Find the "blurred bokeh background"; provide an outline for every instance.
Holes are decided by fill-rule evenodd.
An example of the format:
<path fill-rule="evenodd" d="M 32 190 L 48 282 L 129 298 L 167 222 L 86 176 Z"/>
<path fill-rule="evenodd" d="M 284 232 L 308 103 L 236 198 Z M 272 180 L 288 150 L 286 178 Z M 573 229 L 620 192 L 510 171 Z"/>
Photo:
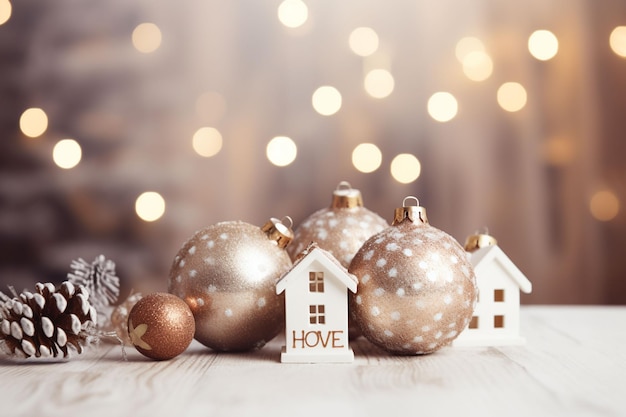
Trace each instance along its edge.
<path fill-rule="evenodd" d="M 241 220 L 261 226 L 271 217 L 292 216 L 296 226 L 314 211 L 328 206 L 337 184 L 345 179 L 362 192 L 365 206 L 390 220 L 405 196 L 416 195 L 427 209 L 430 223 L 463 242 L 467 236 L 485 228 L 533 283 L 533 293 L 522 297 L 524 303 L 626 304 L 626 115 L 626 2 L 619 0 L 438 1 L 224 0 L 139 1 L 33 0 L 0 0 L 0 285 L 31 289 L 36 281 L 63 281 L 72 259 L 92 260 L 100 253 L 115 261 L 124 287 L 142 291 L 165 290 L 170 263 L 181 245 L 199 228 L 224 220 Z"/>

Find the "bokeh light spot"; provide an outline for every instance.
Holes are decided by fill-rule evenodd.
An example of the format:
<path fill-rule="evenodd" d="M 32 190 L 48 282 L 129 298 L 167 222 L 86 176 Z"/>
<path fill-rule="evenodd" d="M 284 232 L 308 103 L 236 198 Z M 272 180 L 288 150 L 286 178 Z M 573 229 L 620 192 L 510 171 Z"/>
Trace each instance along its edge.
<path fill-rule="evenodd" d="M 33 138 L 41 136 L 47 129 L 48 125 L 48 118 L 45 112 L 40 108 L 29 108 L 22 113 L 19 123 L 20 125 L 20 129 L 24 135 Z"/>
<path fill-rule="evenodd" d="M 380 150 L 376 145 L 369 143 L 361 143 L 355 147 L 352 153 L 352 163 L 357 170 L 364 173 L 369 173 L 378 169 L 382 162 L 382 154 Z"/>
<path fill-rule="evenodd" d="M 132 43 L 137 50 L 143 53 L 150 53 L 155 51 L 160 47 L 162 40 L 162 36 L 161 31 L 155 23 L 140 23 L 134 30 L 132 34 Z"/>
<path fill-rule="evenodd" d="M 485 50 L 484 44 L 478 38 L 474 37 L 464 37 L 457 42 L 455 49 L 455 55 L 457 59 L 460 63 L 464 62 L 467 55 L 473 52 L 484 52 Z"/>
<path fill-rule="evenodd" d="M 266 148 L 266 155 L 269 161 L 274 165 L 281 167 L 289 165 L 296 159 L 297 153 L 297 147 L 295 143 L 291 138 L 283 136 L 278 136 L 270 140 Z"/>
<path fill-rule="evenodd" d="M 490 56 L 485 51 L 474 51 L 467 54 L 462 61 L 463 71 L 467 78 L 473 81 L 483 81 L 487 79 L 492 75 L 493 69 L 493 62 Z"/>
<path fill-rule="evenodd" d="M 390 168 L 392 177 L 399 183 L 406 184 L 413 182 L 420 176 L 421 170 L 421 165 L 418 159 L 414 155 L 406 153 L 399 154 L 392 160 Z"/>
<path fill-rule="evenodd" d="M 619 212 L 620 206 L 619 200 L 613 192 L 608 190 L 603 190 L 595 193 L 591 198 L 589 207 L 592 215 L 594 218 L 600 221 L 609 221 L 615 218 Z"/>
<path fill-rule="evenodd" d="M 547 30 L 537 30 L 531 34 L 528 40 L 528 49 L 532 56 L 539 60 L 545 61 L 553 58 L 558 53 L 558 39 L 553 33 Z"/>
<path fill-rule="evenodd" d="M 526 105 L 527 99 L 527 94 L 525 88 L 520 84 L 516 82 L 507 82 L 500 86 L 497 92 L 497 102 L 503 109 L 509 112 L 516 112 L 522 109 Z"/>
<path fill-rule="evenodd" d="M 223 142 L 222 136 L 218 130 L 212 127 L 203 127 L 198 129 L 193 136 L 192 143 L 193 148 L 198 155 L 205 157 L 210 157 L 216 155 L 221 150 Z"/>
<path fill-rule="evenodd" d="M 359 56 L 366 57 L 371 55 L 376 52 L 379 46 L 379 39 L 377 33 L 372 28 L 366 27 L 359 27 L 352 31 L 349 37 L 349 45 L 352 52 Z"/>
<path fill-rule="evenodd" d="M 279 6 L 277 12 L 279 21 L 285 26 L 291 28 L 296 28 L 301 26 L 308 20 L 308 9 L 305 3 L 300 0 L 284 0 Z"/>
<path fill-rule="evenodd" d="M 610 46 L 614 53 L 621 57 L 626 58 L 626 26 L 619 26 L 614 28 L 610 35 L 609 42 Z"/>
<path fill-rule="evenodd" d="M 12 12 L 12 6 L 9 0 L 0 0 L 0 25 L 1 25 L 5 23 L 10 19 Z"/>
<path fill-rule="evenodd" d="M 458 104 L 456 98 L 451 94 L 447 92 L 437 92 L 430 97 L 427 104 L 427 109 L 430 116 L 435 120 L 441 122 L 447 122 L 453 119 L 456 115 L 458 111 Z"/>
<path fill-rule="evenodd" d="M 82 150 L 80 145 L 74 139 L 62 139 L 54 146 L 52 155 L 54 163 L 61 168 L 66 169 L 74 168 L 80 161 L 82 157 Z"/>
<path fill-rule="evenodd" d="M 325 116 L 329 116 L 334 114 L 340 110 L 342 103 L 342 97 L 339 91 L 335 88 L 331 86 L 321 86 L 312 94 L 312 104 L 314 109 L 320 114 Z"/>
<path fill-rule="evenodd" d="M 148 191 L 143 193 L 136 199 L 135 206 L 135 211 L 139 218 L 147 222 L 152 222 L 157 220 L 162 217 L 165 212 L 165 200 L 158 192 Z"/>
<path fill-rule="evenodd" d="M 375 69 L 367 73 L 364 80 L 364 88 L 369 95 L 374 98 L 384 98 L 390 95 L 393 91 L 395 83 L 392 74 L 388 71 L 384 69 Z"/>

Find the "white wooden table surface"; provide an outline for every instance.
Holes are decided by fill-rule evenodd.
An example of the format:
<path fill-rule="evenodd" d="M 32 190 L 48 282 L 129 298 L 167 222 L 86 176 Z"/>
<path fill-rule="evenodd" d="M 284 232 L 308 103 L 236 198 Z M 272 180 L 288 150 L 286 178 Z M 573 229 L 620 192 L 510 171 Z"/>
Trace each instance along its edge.
<path fill-rule="evenodd" d="M 448 347 L 428 356 L 414 357 L 389 356 L 361 338 L 351 344 L 356 356 L 353 364 L 283 364 L 279 362 L 282 341 L 279 337 L 259 351 L 242 354 L 218 354 L 194 342 L 184 354 L 168 362 L 155 362 L 142 357 L 132 348 L 128 348 L 128 361 L 123 361 L 120 346 L 106 344 L 62 363 L 26 363 L 0 362 L 0 416 L 288 416 L 437 416 L 626 416 L 626 307 L 556 307 L 532 306 L 522 308 L 522 333 L 527 339 L 526 345 L 494 348 Z"/>

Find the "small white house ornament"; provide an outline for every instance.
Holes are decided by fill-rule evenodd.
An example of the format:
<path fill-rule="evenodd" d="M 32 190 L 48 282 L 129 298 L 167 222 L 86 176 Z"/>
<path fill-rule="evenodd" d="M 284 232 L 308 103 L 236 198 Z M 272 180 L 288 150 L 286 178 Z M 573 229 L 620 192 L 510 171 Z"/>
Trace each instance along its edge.
<path fill-rule="evenodd" d="M 353 362 L 354 355 L 348 344 L 348 290 L 356 293 L 358 281 L 356 277 L 348 272 L 331 254 L 312 243 L 303 251 L 290 270 L 281 277 L 276 286 L 277 295 L 285 291 L 286 343 L 281 354 L 281 363 Z"/>
<path fill-rule="evenodd" d="M 485 234 L 468 236 L 465 247 L 469 254 L 476 276 L 478 291 L 478 298 L 473 316 L 468 326 L 453 342 L 453 346 L 491 346 L 514 345 L 525 343 L 525 339 L 520 336 L 519 328 L 520 316 L 520 291 L 529 294 L 532 290 L 532 284 L 500 248 L 494 238 Z"/>

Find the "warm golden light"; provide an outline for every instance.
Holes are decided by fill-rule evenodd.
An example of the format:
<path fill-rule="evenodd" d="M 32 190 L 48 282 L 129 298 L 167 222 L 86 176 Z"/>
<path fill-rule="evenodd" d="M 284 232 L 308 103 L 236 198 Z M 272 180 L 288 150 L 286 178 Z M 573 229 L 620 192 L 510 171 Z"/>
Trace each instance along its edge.
<path fill-rule="evenodd" d="M 41 136 L 47 129 L 48 125 L 48 118 L 45 112 L 40 108 L 29 108 L 22 113 L 19 123 L 20 125 L 20 129 L 24 135 L 33 138 Z"/>
<path fill-rule="evenodd" d="M 457 42 L 455 50 L 455 55 L 458 61 L 463 64 L 464 61 L 467 55 L 473 52 L 484 52 L 485 48 L 483 43 L 478 38 L 472 37 L 464 37 Z"/>
<path fill-rule="evenodd" d="M 497 100 L 499 105 L 505 110 L 511 112 L 516 112 L 522 109 L 526 105 L 527 99 L 527 95 L 526 91 L 522 85 L 516 82 L 508 82 L 501 85 L 497 92 Z"/>
<path fill-rule="evenodd" d="M 9 0 L 0 0 L 0 25 L 4 24 L 6 22 L 10 19 L 12 12 L 12 6 Z"/>
<path fill-rule="evenodd" d="M 377 33 L 372 29 L 368 27 L 359 27 L 351 32 L 349 39 L 349 45 L 351 50 L 357 55 L 365 57 L 372 55 L 378 49 L 379 43 L 379 39 Z"/>
<path fill-rule="evenodd" d="M 278 136 L 271 139 L 266 148 L 266 155 L 269 161 L 274 165 L 281 167 L 289 165 L 296 159 L 297 153 L 297 147 L 295 143 L 291 138 L 283 136 Z"/>
<path fill-rule="evenodd" d="M 140 23 L 134 30 L 132 34 L 132 41 L 135 48 L 142 53 L 150 53 L 155 51 L 160 47 L 162 40 L 161 32 L 158 26 L 153 23 Z"/>
<path fill-rule="evenodd" d="M 621 57 L 626 58 L 626 26 L 618 26 L 611 32 L 609 42 L 610 46 L 614 53 Z"/>
<path fill-rule="evenodd" d="M 576 155 L 576 148 L 573 140 L 567 137 L 559 136 L 549 138 L 543 145 L 542 150 L 543 157 L 548 164 L 555 166 L 564 166 L 572 162 Z"/>
<path fill-rule="evenodd" d="M 528 48 L 532 56 L 539 60 L 545 61 L 553 58 L 558 53 L 558 39 L 553 33 L 547 30 L 537 30 L 530 35 L 528 42 Z"/>
<path fill-rule="evenodd" d="M 82 150 L 78 142 L 72 139 L 62 139 L 54 147 L 52 157 L 56 165 L 64 169 L 70 169 L 75 167 L 80 161 L 82 157 Z"/>
<path fill-rule="evenodd" d="M 374 98 L 384 98 L 390 95 L 393 91 L 395 83 L 392 75 L 389 71 L 382 69 L 376 69 L 371 71 L 365 76 L 364 83 L 364 88 L 369 95 Z"/>
<path fill-rule="evenodd" d="M 302 26 L 308 18 L 308 9 L 305 3 L 300 0 L 285 0 L 278 6 L 278 17 L 280 22 L 285 26 L 291 28 L 296 28 Z"/>
<path fill-rule="evenodd" d="M 135 211 L 139 218 L 147 222 L 152 222 L 157 220 L 162 217 L 165 212 L 165 200 L 158 192 L 148 191 L 143 193 L 136 199 L 135 206 Z"/>
<path fill-rule="evenodd" d="M 619 200 L 613 192 L 608 190 L 603 190 L 595 193 L 590 200 L 590 210 L 593 217 L 600 221 L 609 221 L 615 218 L 619 212 L 620 204 Z"/>
<path fill-rule="evenodd" d="M 492 75 L 493 69 L 493 62 L 490 56 L 485 51 L 474 51 L 465 55 L 465 56 L 462 62 L 463 67 L 463 71 L 467 78 L 473 81 L 483 81 L 487 79 Z"/>
<path fill-rule="evenodd" d="M 407 184 L 413 182 L 420 176 L 421 170 L 421 165 L 418 159 L 413 154 L 404 153 L 396 156 L 391 163 L 390 169 L 392 177 L 397 181 L 403 184 Z"/>
<path fill-rule="evenodd" d="M 192 143 L 193 148 L 198 155 L 205 157 L 210 157 L 216 155 L 221 150 L 223 142 L 221 133 L 217 129 L 210 127 L 203 127 L 198 129 L 193 136 Z"/>
<path fill-rule="evenodd" d="M 321 86 L 313 93 L 312 100 L 313 108 L 321 115 L 329 116 L 335 114 L 341 108 L 342 102 L 342 97 L 339 91 L 335 88 L 331 86 Z"/>
<path fill-rule="evenodd" d="M 376 145 L 369 143 L 362 143 L 355 147 L 352 153 L 352 163 L 357 170 L 364 173 L 369 173 L 378 169 L 382 162 L 382 154 L 380 150 Z"/>
<path fill-rule="evenodd" d="M 441 122 L 447 122 L 453 119 L 456 115 L 458 111 L 458 104 L 456 98 L 451 94 L 447 92 L 437 92 L 430 97 L 427 104 L 428 114 L 435 120 Z"/>

